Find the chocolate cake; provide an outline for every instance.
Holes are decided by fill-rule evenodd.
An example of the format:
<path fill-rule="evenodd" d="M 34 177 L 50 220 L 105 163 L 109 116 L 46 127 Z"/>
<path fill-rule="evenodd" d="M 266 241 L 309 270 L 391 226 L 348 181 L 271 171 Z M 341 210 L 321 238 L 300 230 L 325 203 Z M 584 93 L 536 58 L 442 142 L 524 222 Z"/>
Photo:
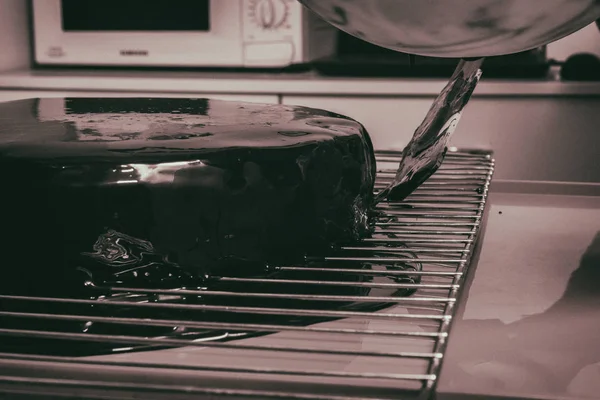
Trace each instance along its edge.
<path fill-rule="evenodd" d="M 39 295 L 62 288 L 70 293 L 87 281 L 97 285 L 117 285 L 145 287 L 177 287 L 202 285 L 204 277 L 225 274 L 265 274 L 269 268 L 303 262 L 305 256 L 324 254 L 334 245 L 354 241 L 369 234 L 369 211 L 372 205 L 376 167 L 372 145 L 364 126 L 345 116 L 313 108 L 199 99 L 145 98 L 46 98 L 0 103 L 0 179 L 3 186 L 0 205 L 3 214 L 2 267 L 1 293 L 17 292 L 25 287 Z"/>

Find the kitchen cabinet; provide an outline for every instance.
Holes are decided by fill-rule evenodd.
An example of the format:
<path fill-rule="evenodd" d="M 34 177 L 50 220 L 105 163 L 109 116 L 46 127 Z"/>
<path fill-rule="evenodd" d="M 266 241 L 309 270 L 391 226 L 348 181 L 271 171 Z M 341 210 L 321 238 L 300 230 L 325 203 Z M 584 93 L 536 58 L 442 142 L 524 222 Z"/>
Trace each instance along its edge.
<path fill-rule="evenodd" d="M 450 143 L 458 147 L 492 149 L 496 160 L 495 178 L 506 180 L 538 180 L 590 182 L 600 182 L 600 134 L 598 130 L 600 123 L 600 97 L 565 97 L 551 96 L 543 97 L 521 96 L 479 96 L 475 95 L 467 107 Z M 376 97 L 358 96 L 285 96 L 281 100 L 285 104 L 322 108 L 350 116 L 363 123 L 372 136 L 375 147 L 379 149 L 401 149 L 408 143 L 415 129 L 422 121 L 433 101 L 433 96 Z"/>

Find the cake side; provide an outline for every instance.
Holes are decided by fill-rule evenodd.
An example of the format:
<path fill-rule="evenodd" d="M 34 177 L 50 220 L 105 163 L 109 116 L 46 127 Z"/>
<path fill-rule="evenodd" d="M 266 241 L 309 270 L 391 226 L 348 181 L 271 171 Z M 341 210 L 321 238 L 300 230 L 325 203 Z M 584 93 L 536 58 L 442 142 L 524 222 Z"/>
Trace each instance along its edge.
<path fill-rule="evenodd" d="M 64 282 L 92 279 L 96 284 L 115 284 L 156 287 L 194 285 L 200 277 L 225 273 L 264 273 L 266 267 L 302 262 L 306 253 L 318 255 L 337 244 L 354 241 L 369 233 L 367 216 L 371 206 L 376 168 L 371 141 L 363 125 L 347 117 L 312 108 L 218 101 L 206 99 L 43 99 L 0 104 L 0 162 L 2 181 L 10 194 L 0 200 L 10 238 L 1 245 L 9 255 L 4 268 L 9 275 L 28 277 L 28 285 L 43 284 L 59 275 Z"/>

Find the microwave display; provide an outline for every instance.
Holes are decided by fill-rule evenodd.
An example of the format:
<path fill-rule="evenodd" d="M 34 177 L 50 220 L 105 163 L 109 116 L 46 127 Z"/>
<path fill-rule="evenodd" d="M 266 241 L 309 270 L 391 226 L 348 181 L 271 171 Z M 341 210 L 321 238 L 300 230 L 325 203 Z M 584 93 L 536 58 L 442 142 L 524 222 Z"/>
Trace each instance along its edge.
<path fill-rule="evenodd" d="M 62 22 L 62 28 L 64 32 L 86 31 L 143 31 L 147 32 L 158 31 L 192 31 L 205 32 L 210 30 L 210 17 L 209 0 L 168 0 L 158 1 L 136 0 L 61 0 Z"/>

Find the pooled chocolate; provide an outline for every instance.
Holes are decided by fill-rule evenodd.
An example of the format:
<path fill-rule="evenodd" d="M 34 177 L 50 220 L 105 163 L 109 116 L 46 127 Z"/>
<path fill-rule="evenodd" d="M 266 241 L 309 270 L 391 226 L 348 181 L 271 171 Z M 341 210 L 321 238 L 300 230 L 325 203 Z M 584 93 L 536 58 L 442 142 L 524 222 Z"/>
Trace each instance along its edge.
<path fill-rule="evenodd" d="M 57 285 L 70 293 L 87 281 L 100 285 L 151 287 L 198 286 L 206 275 L 264 273 L 266 267 L 303 262 L 305 254 L 322 255 L 335 244 L 354 241 L 369 234 L 368 213 L 372 203 L 376 168 L 372 145 L 363 125 L 349 118 L 322 110 L 300 107 L 199 99 L 141 98 L 47 98 L 0 103 L 0 177 L 4 190 L 0 199 L 5 237 L 1 242 L 5 277 L 2 292 L 16 292 L 23 285 L 39 295 L 56 291 Z"/>

